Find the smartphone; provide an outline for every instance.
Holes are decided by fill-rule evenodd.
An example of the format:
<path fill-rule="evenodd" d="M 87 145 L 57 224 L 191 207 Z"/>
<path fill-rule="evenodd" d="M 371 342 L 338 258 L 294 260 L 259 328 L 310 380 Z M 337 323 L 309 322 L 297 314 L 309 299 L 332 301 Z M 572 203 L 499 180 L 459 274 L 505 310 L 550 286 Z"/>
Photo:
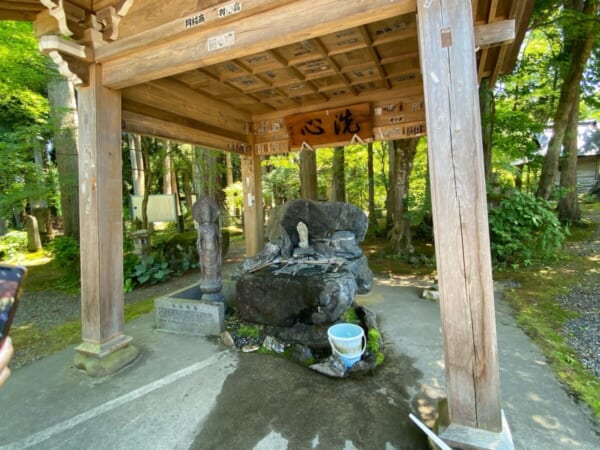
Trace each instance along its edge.
<path fill-rule="evenodd" d="M 0 264 L 0 348 L 8 334 L 12 321 L 16 311 L 21 291 L 22 283 L 26 275 L 26 268 L 21 266 L 12 266 Z"/>

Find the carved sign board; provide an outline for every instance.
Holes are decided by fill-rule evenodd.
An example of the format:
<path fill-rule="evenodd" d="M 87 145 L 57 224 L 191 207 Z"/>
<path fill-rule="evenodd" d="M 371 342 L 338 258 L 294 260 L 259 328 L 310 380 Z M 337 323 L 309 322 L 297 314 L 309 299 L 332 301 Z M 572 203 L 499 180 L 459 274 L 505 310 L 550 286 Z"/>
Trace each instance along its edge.
<path fill-rule="evenodd" d="M 405 123 L 395 125 L 390 125 L 377 127 L 374 129 L 375 139 L 383 141 L 386 140 L 401 139 L 405 139 L 423 136 L 426 136 L 426 126 L 425 121 Z"/>
<path fill-rule="evenodd" d="M 355 135 L 366 140 L 372 138 L 372 116 L 369 102 L 355 105 L 294 115 L 285 118 L 291 145 L 300 146 L 305 142 L 312 146 L 346 141 L 350 142 Z"/>
<path fill-rule="evenodd" d="M 233 3 L 222 5 L 216 8 L 208 9 L 183 18 L 183 24 L 185 29 L 196 27 L 205 23 L 209 20 L 216 16 L 217 19 L 223 18 L 235 14 L 242 12 L 242 2 L 233 2 Z"/>

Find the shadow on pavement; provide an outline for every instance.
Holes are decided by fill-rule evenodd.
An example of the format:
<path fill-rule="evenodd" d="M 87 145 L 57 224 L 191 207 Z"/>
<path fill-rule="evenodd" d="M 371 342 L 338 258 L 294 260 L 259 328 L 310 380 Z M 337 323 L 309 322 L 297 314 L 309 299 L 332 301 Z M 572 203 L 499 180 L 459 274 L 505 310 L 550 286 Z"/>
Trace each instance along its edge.
<path fill-rule="evenodd" d="M 321 449 L 328 450 L 350 448 L 375 450 L 388 448 L 417 450 L 429 448 L 425 436 L 407 417 L 411 411 L 409 390 L 417 389 L 422 374 L 412 366 L 415 360 L 388 350 L 384 364 L 372 375 L 365 375 L 355 379 L 332 379 L 279 357 L 259 354 L 241 354 L 238 369 L 228 376 L 216 401 L 216 407 L 209 414 L 191 449 L 218 449 L 229 448 L 238 450 L 258 448 Z"/>

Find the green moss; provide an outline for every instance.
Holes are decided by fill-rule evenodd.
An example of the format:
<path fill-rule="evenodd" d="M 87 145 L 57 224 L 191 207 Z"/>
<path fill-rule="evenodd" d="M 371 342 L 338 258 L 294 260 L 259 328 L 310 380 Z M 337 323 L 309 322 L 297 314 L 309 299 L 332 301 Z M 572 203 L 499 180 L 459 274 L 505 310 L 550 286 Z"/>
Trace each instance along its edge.
<path fill-rule="evenodd" d="M 375 362 L 375 366 L 380 365 L 384 360 L 384 355 L 381 343 L 382 343 L 381 333 L 376 329 L 373 328 L 368 331 L 367 340 L 367 348 L 370 352 L 374 354 L 376 359 Z"/>
<path fill-rule="evenodd" d="M 260 334 L 260 329 L 255 325 L 242 324 L 237 331 L 238 335 L 242 336 L 240 337 L 255 338 L 253 339 L 259 338 Z"/>
<path fill-rule="evenodd" d="M 15 349 L 26 349 L 27 353 L 34 359 L 51 354 L 69 347 L 78 343 L 81 341 L 81 323 L 78 321 L 72 321 L 48 330 L 43 330 L 34 325 L 25 325 L 12 328 L 10 333 L 14 343 Z"/>
<path fill-rule="evenodd" d="M 356 312 L 355 308 L 351 307 L 344 312 L 342 316 L 342 320 L 347 323 L 356 324 L 360 324 L 361 322 Z"/>
<path fill-rule="evenodd" d="M 30 359 L 34 360 L 78 344 L 81 342 L 81 321 L 77 320 L 73 320 L 48 330 L 45 330 L 34 324 L 27 324 L 19 326 L 13 326 L 10 333 L 16 350 L 25 349 Z M 126 322 L 139 317 L 152 311 L 154 307 L 153 298 L 139 302 L 126 305 L 124 311 L 124 316 Z"/>
<path fill-rule="evenodd" d="M 148 313 L 152 312 L 154 308 L 154 299 L 153 298 L 130 304 L 125 305 L 124 312 L 124 316 L 125 322 L 135 319 L 139 317 Z"/>

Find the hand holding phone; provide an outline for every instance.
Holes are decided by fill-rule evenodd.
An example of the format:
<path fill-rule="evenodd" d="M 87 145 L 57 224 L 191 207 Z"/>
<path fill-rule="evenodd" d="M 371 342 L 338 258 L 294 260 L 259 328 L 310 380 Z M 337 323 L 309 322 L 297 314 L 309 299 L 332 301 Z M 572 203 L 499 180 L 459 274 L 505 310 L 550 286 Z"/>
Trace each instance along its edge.
<path fill-rule="evenodd" d="M 0 265 L 0 348 L 1 348 L 8 334 L 12 321 L 14 317 L 20 296 L 21 286 L 26 274 L 26 269 L 21 266 L 14 266 Z"/>
<path fill-rule="evenodd" d="M 2 387 L 10 375 L 11 373 L 10 369 L 8 365 L 13 354 L 13 348 L 11 339 L 8 337 L 0 347 L 0 387 Z"/>

